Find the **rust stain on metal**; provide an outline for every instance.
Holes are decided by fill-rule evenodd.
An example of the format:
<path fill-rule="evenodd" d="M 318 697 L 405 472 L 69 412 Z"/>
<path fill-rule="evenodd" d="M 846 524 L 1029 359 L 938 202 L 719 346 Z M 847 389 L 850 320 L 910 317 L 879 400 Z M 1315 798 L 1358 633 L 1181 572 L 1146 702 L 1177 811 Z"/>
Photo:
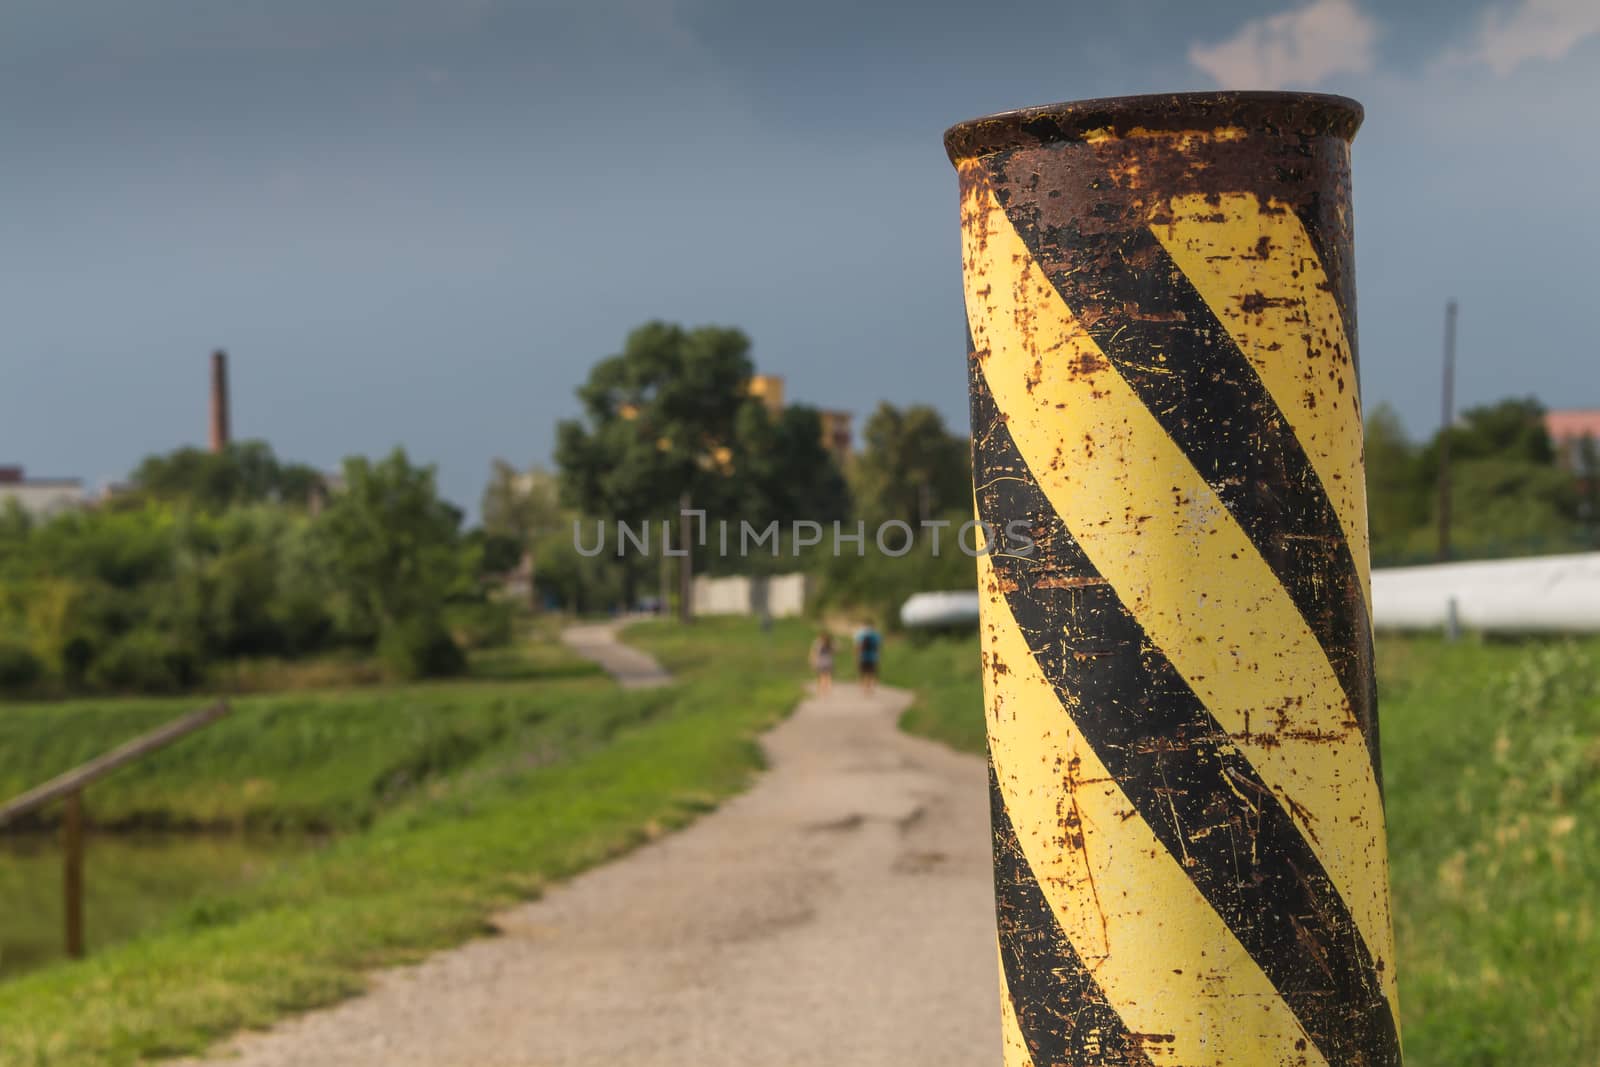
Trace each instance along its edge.
<path fill-rule="evenodd" d="M 1035 588 L 1048 589 L 1067 589 L 1106 585 L 1105 579 L 1096 576 L 1066 575 L 1042 575 L 1035 580 L 1033 584 Z"/>

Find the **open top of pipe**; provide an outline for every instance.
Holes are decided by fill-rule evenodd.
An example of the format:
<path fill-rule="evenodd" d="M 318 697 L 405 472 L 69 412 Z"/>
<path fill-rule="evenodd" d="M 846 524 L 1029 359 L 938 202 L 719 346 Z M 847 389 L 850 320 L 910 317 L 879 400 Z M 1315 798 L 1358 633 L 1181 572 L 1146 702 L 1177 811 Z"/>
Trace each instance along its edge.
<path fill-rule="evenodd" d="M 1111 97 L 1060 103 L 1003 112 L 958 123 L 947 130 L 943 139 L 952 163 L 1008 150 L 1065 141 L 1084 141 L 1127 136 L 1135 131 L 1209 131 L 1230 127 L 1252 132 L 1352 138 L 1363 120 L 1363 108 L 1357 101 L 1343 96 L 1299 92 L 1215 91 Z"/>

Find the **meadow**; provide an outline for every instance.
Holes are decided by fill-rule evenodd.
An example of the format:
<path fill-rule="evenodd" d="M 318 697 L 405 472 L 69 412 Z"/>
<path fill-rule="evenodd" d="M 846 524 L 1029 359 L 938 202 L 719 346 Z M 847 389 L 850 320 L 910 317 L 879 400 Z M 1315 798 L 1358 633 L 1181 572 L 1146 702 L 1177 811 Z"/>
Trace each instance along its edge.
<path fill-rule="evenodd" d="M 629 639 L 655 653 L 677 678 L 663 689 L 627 693 L 548 646 L 525 664 L 502 657 L 479 671 L 493 677 L 395 687 L 243 698 L 230 719 L 175 746 L 138 773 L 96 784 L 86 796 L 90 813 L 102 826 L 241 827 L 336 831 L 324 845 L 289 856 L 243 886 L 201 893 L 135 937 L 92 949 L 88 960 L 47 965 L 0 984 L 0 1065 L 122 1064 L 203 1049 L 218 1036 L 359 992 L 368 969 L 417 959 L 431 950 L 492 931 L 493 913 L 553 882 L 682 824 L 743 786 L 761 763 L 755 736 L 792 708 L 800 693 L 805 635 L 799 626 L 757 627 L 706 622 L 685 635 L 665 626 L 638 626 Z M 5 708 L 0 713 L 0 783 L 29 782 L 183 709 L 187 703 L 106 700 Z"/>

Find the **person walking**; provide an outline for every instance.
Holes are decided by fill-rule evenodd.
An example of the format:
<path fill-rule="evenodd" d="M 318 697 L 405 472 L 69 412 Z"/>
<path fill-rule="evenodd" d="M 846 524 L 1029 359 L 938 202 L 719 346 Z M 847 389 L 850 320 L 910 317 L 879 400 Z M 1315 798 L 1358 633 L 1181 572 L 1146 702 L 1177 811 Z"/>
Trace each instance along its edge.
<path fill-rule="evenodd" d="M 817 693 L 822 696 L 828 695 L 831 691 L 834 666 L 834 653 L 832 637 L 826 630 L 820 632 L 812 644 L 810 652 L 810 664 L 817 676 Z"/>
<path fill-rule="evenodd" d="M 873 692 L 876 686 L 882 637 L 874 627 L 872 620 L 868 620 L 855 635 L 855 644 L 858 674 L 863 690 L 868 693 Z"/>

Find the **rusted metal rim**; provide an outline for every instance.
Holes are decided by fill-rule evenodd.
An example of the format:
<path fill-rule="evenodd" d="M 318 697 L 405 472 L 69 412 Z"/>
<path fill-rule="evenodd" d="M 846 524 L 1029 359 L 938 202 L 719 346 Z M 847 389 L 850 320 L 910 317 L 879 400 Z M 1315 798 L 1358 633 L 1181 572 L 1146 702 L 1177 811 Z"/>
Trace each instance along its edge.
<path fill-rule="evenodd" d="M 1363 108 L 1357 101 L 1343 96 L 1301 92 L 1217 91 L 1111 97 L 1060 103 L 997 113 L 957 124 L 948 129 L 943 138 L 952 163 L 1007 150 L 1057 142 L 1089 140 L 1091 134 L 1120 137 L 1138 129 L 1158 131 L 1211 130 L 1230 126 L 1254 132 L 1352 138 L 1363 120 Z"/>

